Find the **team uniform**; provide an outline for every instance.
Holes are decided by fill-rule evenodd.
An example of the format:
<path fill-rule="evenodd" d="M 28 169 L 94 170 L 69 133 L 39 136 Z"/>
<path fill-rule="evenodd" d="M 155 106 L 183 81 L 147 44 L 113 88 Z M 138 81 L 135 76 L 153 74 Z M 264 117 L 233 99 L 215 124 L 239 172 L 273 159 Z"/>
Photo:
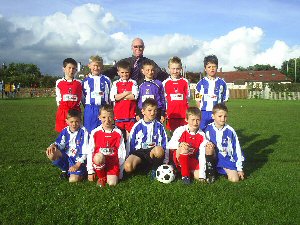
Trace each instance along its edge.
<path fill-rule="evenodd" d="M 156 100 L 157 104 L 157 114 L 156 118 L 160 121 L 160 117 L 165 115 L 166 107 L 165 99 L 164 88 L 160 80 L 154 80 L 148 81 L 144 80 L 140 86 L 139 87 L 138 105 L 137 112 L 140 117 L 141 115 L 142 104 L 147 98 L 151 98 Z"/>
<path fill-rule="evenodd" d="M 137 105 L 136 100 L 138 96 L 138 89 L 137 84 L 135 80 L 130 79 L 126 81 L 126 80 L 119 79 L 119 80 L 113 82 L 112 88 L 110 94 L 110 100 L 115 103 L 114 104 L 114 115 L 115 123 L 118 128 L 122 130 L 127 130 L 129 133 L 133 126 L 136 121 L 135 117 L 136 115 L 136 109 Z M 123 100 L 117 101 L 115 99 L 115 95 L 118 94 L 125 92 L 126 91 L 131 91 L 135 98 L 135 100 L 121 99 Z"/>
<path fill-rule="evenodd" d="M 203 130 L 209 123 L 213 122 L 212 116 L 212 112 L 213 106 L 217 104 L 218 103 L 220 103 L 228 101 L 229 95 L 229 90 L 228 90 L 226 82 L 221 78 L 217 77 L 216 78 L 211 80 L 206 77 L 204 77 L 197 83 L 195 93 L 195 99 L 200 102 L 200 109 L 202 114 L 200 128 Z"/>
<path fill-rule="evenodd" d="M 132 154 L 142 159 L 143 163 L 148 165 L 152 165 L 155 169 L 156 168 L 163 163 L 168 163 L 169 159 L 169 151 L 167 148 L 167 137 L 165 129 L 163 125 L 159 122 L 155 120 L 150 122 L 146 122 L 142 119 L 135 123 L 130 133 L 129 139 L 127 143 L 127 149 L 129 149 L 129 154 Z M 164 150 L 164 159 L 150 158 L 150 151 L 156 146 L 161 146 Z"/>
<path fill-rule="evenodd" d="M 102 125 L 100 125 L 91 132 L 89 142 L 89 150 L 87 158 L 87 169 L 89 174 L 96 172 L 98 178 L 108 175 L 115 175 L 122 178 L 123 172 L 124 162 L 127 155 L 123 138 L 122 133 L 117 127 L 113 127 L 111 131 L 107 131 L 103 129 Z M 100 152 L 105 156 L 105 166 L 103 169 L 103 165 L 98 165 L 93 162 L 94 155 Z"/>
<path fill-rule="evenodd" d="M 182 126 L 186 124 L 185 117 L 186 119 L 186 110 L 188 109 L 189 105 L 188 101 L 190 97 L 190 92 L 188 80 L 184 78 L 174 79 L 170 77 L 164 81 L 163 80 L 164 91 L 165 89 L 166 105 L 166 113 L 167 121 L 166 126 L 169 130 L 174 131 L 177 127 Z"/>
<path fill-rule="evenodd" d="M 74 109 L 80 111 L 81 111 L 80 106 L 80 105 L 82 98 L 82 90 L 81 81 L 76 79 L 71 79 L 73 80 L 69 81 L 64 78 L 63 78 L 56 81 L 56 100 L 58 107 L 58 109 L 56 115 L 56 128 L 55 128 L 57 132 L 61 132 L 66 126 L 68 126 L 66 122 L 67 114 L 70 109 Z"/>
<path fill-rule="evenodd" d="M 73 172 L 68 172 L 69 174 L 73 174 L 82 176 L 86 175 L 86 166 L 85 161 L 87 156 L 88 146 L 88 134 L 87 130 L 83 127 L 79 128 L 79 130 L 71 133 L 69 126 L 66 126 L 59 135 L 54 144 L 58 147 L 62 154 L 62 157 L 52 162 L 55 166 L 59 167 L 63 171 L 68 171 L 70 167 L 75 165 L 78 161 L 82 163 L 80 167 L 77 171 Z"/>
<path fill-rule="evenodd" d="M 231 170 L 242 171 L 243 167 L 244 158 L 239 142 L 237 135 L 233 128 L 227 124 L 221 129 L 216 128 L 213 122 L 206 127 L 205 132 L 207 139 L 211 141 L 216 147 L 217 157 L 217 171 L 221 174 L 227 174 L 223 168 L 227 168 Z"/>
<path fill-rule="evenodd" d="M 190 176 L 190 173 L 195 170 L 199 170 L 199 179 L 205 179 L 206 175 L 205 171 L 206 169 L 205 146 L 208 142 L 205 137 L 205 134 L 199 129 L 196 133 L 189 131 L 188 124 L 183 126 L 179 127 L 175 130 L 171 139 L 168 144 L 168 148 L 170 149 L 176 150 L 181 142 L 185 142 L 189 144 L 191 148 L 189 154 L 181 154 L 177 160 L 176 155 L 176 151 L 173 151 L 173 160 L 178 170 L 180 170 L 182 176 Z"/>
<path fill-rule="evenodd" d="M 90 132 L 101 124 L 101 121 L 98 119 L 99 115 L 100 107 L 110 103 L 109 93 L 110 93 L 111 86 L 111 82 L 109 78 L 107 76 L 103 75 L 95 76 L 90 74 L 87 78 L 85 78 L 82 85 L 83 85 L 83 102 L 85 107 L 84 112 L 84 125 L 89 132 L 90 134 Z"/>

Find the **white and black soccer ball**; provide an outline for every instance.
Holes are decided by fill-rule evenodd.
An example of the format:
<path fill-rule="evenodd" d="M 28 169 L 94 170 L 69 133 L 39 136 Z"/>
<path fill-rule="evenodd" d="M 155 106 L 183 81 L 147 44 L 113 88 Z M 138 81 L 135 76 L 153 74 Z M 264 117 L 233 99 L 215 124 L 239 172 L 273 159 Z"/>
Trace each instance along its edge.
<path fill-rule="evenodd" d="M 159 166 L 157 170 L 156 171 L 156 177 L 158 181 L 166 184 L 171 183 L 175 178 L 175 171 L 172 165 L 162 164 L 164 165 Z"/>

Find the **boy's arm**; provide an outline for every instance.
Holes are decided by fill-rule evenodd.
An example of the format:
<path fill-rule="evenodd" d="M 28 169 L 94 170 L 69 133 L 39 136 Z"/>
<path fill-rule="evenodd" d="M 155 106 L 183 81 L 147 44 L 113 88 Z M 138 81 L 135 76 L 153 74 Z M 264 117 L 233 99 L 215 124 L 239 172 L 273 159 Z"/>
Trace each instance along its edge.
<path fill-rule="evenodd" d="M 240 172 L 244 171 L 243 170 L 243 163 L 245 159 L 244 158 L 239 141 L 237 135 L 235 131 L 233 131 L 232 146 L 234 151 L 233 154 L 233 156 L 236 162 L 237 171 Z"/>
<path fill-rule="evenodd" d="M 93 135 L 94 133 L 92 132 L 89 139 L 87 150 L 87 170 L 89 175 L 93 174 L 95 173 L 93 167 L 92 157 L 94 152 L 95 145 L 94 143 L 94 139 Z"/>
<path fill-rule="evenodd" d="M 61 95 L 60 90 L 58 86 L 58 85 L 60 81 L 60 79 L 56 81 L 55 92 L 56 90 L 56 98 L 57 106 L 59 106 L 62 96 Z"/>

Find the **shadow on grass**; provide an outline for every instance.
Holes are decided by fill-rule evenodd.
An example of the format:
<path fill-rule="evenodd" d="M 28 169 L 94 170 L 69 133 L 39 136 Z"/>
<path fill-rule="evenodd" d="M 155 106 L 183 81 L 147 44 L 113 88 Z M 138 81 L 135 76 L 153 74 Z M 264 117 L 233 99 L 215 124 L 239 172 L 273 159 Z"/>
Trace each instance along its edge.
<path fill-rule="evenodd" d="M 245 172 L 247 176 L 249 176 L 255 171 L 260 168 L 261 168 L 267 163 L 269 154 L 273 153 L 274 151 L 273 147 L 271 146 L 278 142 L 280 135 L 274 135 L 268 138 L 263 139 L 259 138 L 260 134 L 255 134 L 248 136 L 243 135 L 243 130 L 236 130 L 245 158 Z M 242 146 L 246 146 L 250 141 L 251 143 L 249 146 L 245 147 Z M 259 139 L 255 141 L 254 142 L 255 139 Z"/>

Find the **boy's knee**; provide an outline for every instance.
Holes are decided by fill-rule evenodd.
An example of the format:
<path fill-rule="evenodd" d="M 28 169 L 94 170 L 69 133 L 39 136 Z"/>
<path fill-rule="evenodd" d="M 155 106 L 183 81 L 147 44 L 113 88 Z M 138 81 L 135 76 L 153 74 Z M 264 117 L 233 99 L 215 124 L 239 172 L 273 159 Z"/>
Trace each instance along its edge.
<path fill-rule="evenodd" d="M 133 172 L 134 168 L 132 163 L 125 161 L 124 166 L 124 170 L 129 173 L 132 172 Z"/>
<path fill-rule="evenodd" d="M 157 158 L 163 158 L 164 156 L 164 150 L 161 146 L 157 146 L 153 148 L 150 153 L 150 157 L 153 158 L 152 156 L 156 157 Z"/>
<path fill-rule="evenodd" d="M 237 177 L 228 177 L 228 180 L 231 182 L 239 182 L 239 178 Z"/>
<path fill-rule="evenodd" d="M 99 165 L 105 163 L 105 157 L 102 153 L 99 153 L 95 154 L 95 155 L 93 159 L 94 163 Z"/>
<path fill-rule="evenodd" d="M 71 174 L 69 178 L 69 182 L 72 183 L 81 181 L 81 176 L 73 174 Z"/>
<path fill-rule="evenodd" d="M 107 182 L 109 186 L 116 186 L 118 182 L 118 180 L 116 179 L 108 179 Z"/>

